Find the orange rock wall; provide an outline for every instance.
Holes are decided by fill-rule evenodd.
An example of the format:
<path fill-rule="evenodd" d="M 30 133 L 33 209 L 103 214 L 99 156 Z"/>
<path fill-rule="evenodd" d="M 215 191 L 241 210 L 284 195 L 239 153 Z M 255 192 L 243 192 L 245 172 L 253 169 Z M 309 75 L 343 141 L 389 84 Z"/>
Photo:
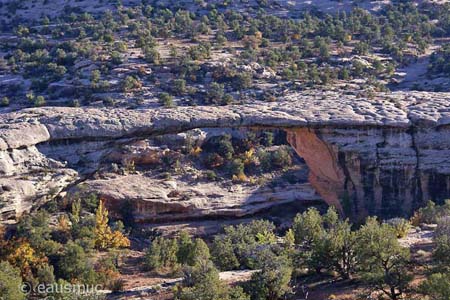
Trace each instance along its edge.
<path fill-rule="evenodd" d="M 314 130 L 305 128 L 294 129 L 289 130 L 287 136 L 288 141 L 292 146 L 300 157 L 304 159 L 310 170 L 309 180 L 312 185 L 328 204 L 332 205 L 342 211 L 342 207 L 339 199 L 343 196 L 345 189 L 345 176 L 343 171 L 338 164 L 337 150 L 331 145 L 326 143 L 318 137 Z"/>

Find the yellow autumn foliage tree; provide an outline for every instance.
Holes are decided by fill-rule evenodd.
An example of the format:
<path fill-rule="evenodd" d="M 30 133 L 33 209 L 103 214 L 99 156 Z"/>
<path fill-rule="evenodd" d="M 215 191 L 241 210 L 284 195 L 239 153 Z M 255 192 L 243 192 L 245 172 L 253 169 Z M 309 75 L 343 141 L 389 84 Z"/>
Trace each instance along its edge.
<path fill-rule="evenodd" d="M 196 157 L 199 156 L 202 151 L 202 149 L 198 146 L 194 147 L 190 152 L 190 154 Z"/>
<path fill-rule="evenodd" d="M 250 149 L 244 153 L 244 160 L 243 158 L 244 165 L 249 165 L 254 162 L 255 158 L 254 153 L 255 155 L 255 151 L 254 148 L 252 148 Z"/>
<path fill-rule="evenodd" d="M 100 200 L 99 206 L 96 212 L 95 241 L 95 245 L 97 249 L 103 250 L 113 248 L 126 248 L 130 246 L 130 242 L 128 238 L 123 235 L 120 231 L 113 231 L 108 224 L 108 210 L 106 209 L 102 200 Z"/>
<path fill-rule="evenodd" d="M 240 173 L 236 175 L 232 175 L 232 181 L 238 183 L 243 182 L 247 182 L 249 180 L 245 173 L 241 172 Z"/>
<path fill-rule="evenodd" d="M 38 256 L 35 251 L 27 241 L 22 240 L 18 240 L 14 248 L 8 256 L 7 259 L 10 264 L 20 269 L 23 276 L 31 273 L 34 268 L 47 262 L 47 258 Z"/>

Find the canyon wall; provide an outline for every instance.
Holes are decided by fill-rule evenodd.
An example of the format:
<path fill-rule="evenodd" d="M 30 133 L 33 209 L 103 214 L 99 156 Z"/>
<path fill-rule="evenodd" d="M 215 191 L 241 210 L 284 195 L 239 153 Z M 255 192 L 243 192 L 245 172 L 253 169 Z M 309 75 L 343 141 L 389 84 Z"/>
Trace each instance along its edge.
<path fill-rule="evenodd" d="M 448 127 L 444 126 L 432 129 L 415 127 L 408 128 L 352 128 L 342 129 L 329 127 L 317 129 L 302 128 L 289 130 L 288 137 L 289 142 L 300 156 L 304 158 L 310 169 L 309 181 L 315 189 L 328 203 L 336 206 L 348 216 L 359 219 L 367 215 L 380 215 L 385 217 L 406 216 L 419 207 L 424 205 L 430 199 L 440 201 L 450 196 L 450 174 L 448 168 L 450 160 L 450 131 Z"/>
<path fill-rule="evenodd" d="M 52 108 L 26 109 L 15 112 L 0 114 L 0 219 L 12 219 L 59 194 L 69 187 L 89 177 L 98 167 L 99 162 L 119 145 L 128 144 L 148 137 L 206 127 L 217 128 L 280 128 L 288 131 L 288 140 L 300 156 L 304 158 L 310 170 L 309 182 L 325 200 L 353 218 L 358 219 L 368 214 L 390 216 L 406 214 L 429 199 L 440 200 L 450 197 L 450 95 L 445 93 L 400 93 L 380 94 L 371 99 L 336 92 L 318 95 L 307 92 L 288 95 L 275 103 L 255 103 L 246 105 L 217 107 L 181 107 L 173 109 L 136 109 Z"/>

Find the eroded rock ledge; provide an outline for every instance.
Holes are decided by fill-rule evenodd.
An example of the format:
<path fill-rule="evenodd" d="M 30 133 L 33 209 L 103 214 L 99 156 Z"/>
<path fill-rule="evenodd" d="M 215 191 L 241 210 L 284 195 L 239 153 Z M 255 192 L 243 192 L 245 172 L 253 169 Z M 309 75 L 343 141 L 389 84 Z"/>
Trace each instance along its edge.
<path fill-rule="evenodd" d="M 380 94 L 370 100 L 336 92 L 322 93 L 303 92 L 289 95 L 275 103 L 256 103 L 247 105 L 216 107 L 181 107 L 173 109 L 129 109 L 53 108 L 25 109 L 17 112 L 0 115 L 0 195 L 1 199 L 0 211 L 4 218 L 19 214 L 31 208 L 38 199 L 44 200 L 49 195 L 56 194 L 75 181 L 96 169 L 96 162 L 115 145 L 155 135 L 180 132 L 195 128 L 216 127 L 269 127 L 286 129 L 289 141 L 300 156 L 304 158 L 310 169 L 310 183 L 327 202 L 335 205 L 347 214 L 356 218 L 371 214 L 393 215 L 407 213 L 430 198 L 438 200 L 450 196 L 450 93 L 400 93 Z"/>

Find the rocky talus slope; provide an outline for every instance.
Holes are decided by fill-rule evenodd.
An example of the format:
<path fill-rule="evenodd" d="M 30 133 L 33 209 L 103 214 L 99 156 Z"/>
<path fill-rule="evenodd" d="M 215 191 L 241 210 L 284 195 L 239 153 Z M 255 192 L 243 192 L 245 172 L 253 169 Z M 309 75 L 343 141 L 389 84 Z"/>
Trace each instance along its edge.
<path fill-rule="evenodd" d="M 119 145 L 129 144 L 138 140 L 169 133 L 175 133 L 197 128 L 235 128 L 239 127 L 280 128 L 288 131 L 288 140 L 300 156 L 304 158 L 310 170 L 309 182 L 325 201 L 338 207 L 348 215 L 358 218 L 369 214 L 396 215 L 409 212 L 429 199 L 442 199 L 450 196 L 450 93 L 402 92 L 379 94 L 369 99 L 337 92 L 321 93 L 303 92 L 289 94 L 275 103 L 257 103 L 245 105 L 216 107 L 180 107 L 172 109 L 127 109 L 59 108 L 55 107 L 28 109 L 0 115 L 0 212 L 3 219 L 13 218 L 48 199 L 97 170 L 102 159 Z"/>

